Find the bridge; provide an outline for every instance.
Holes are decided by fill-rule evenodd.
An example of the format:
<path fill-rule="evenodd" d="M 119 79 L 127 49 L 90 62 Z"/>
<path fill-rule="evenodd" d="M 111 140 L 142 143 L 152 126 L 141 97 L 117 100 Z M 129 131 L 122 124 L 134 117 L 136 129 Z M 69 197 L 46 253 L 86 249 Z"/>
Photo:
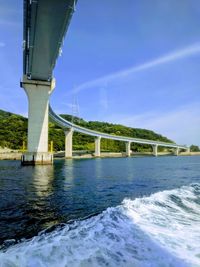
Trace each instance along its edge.
<path fill-rule="evenodd" d="M 32 1 L 28 0 L 24 0 L 24 21 L 23 44 L 23 78 L 21 82 L 21 86 L 26 92 L 28 99 L 28 151 L 22 157 L 22 165 L 48 164 L 52 164 L 53 160 L 53 154 L 48 151 L 48 121 L 49 115 L 55 123 L 62 127 L 65 132 L 65 142 L 66 146 L 65 153 L 65 157 L 72 157 L 72 137 L 74 131 L 89 135 L 94 136 L 95 140 L 95 156 L 98 157 L 101 155 L 100 146 L 101 138 L 123 141 L 126 143 L 126 155 L 129 156 L 131 152 L 130 147 L 131 143 L 148 144 L 152 146 L 154 155 L 157 156 L 158 146 L 169 147 L 174 149 L 177 156 L 180 149 L 188 150 L 187 146 L 183 146 L 173 143 L 167 143 L 158 141 L 112 135 L 84 128 L 65 120 L 54 112 L 49 106 L 49 98 L 55 87 L 55 80 L 53 77 L 53 72 L 57 58 L 61 52 L 63 41 L 76 5 L 77 0 L 36 0 Z"/>
<path fill-rule="evenodd" d="M 65 135 L 65 157 L 68 158 L 72 157 L 72 140 L 73 132 L 75 131 L 84 134 L 92 136 L 95 138 L 95 154 L 96 158 L 101 156 L 100 146 L 101 138 L 122 141 L 126 143 L 126 155 L 128 158 L 131 154 L 131 143 L 146 144 L 151 145 L 153 149 L 153 155 L 157 157 L 158 151 L 158 146 L 173 148 L 174 150 L 175 155 L 178 155 L 180 149 L 187 150 L 188 152 L 188 148 L 185 146 L 178 145 L 174 143 L 168 143 L 159 141 L 151 140 L 136 138 L 121 136 L 114 135 L 100 132 L 85 128 L 68 121 L 63 118 L 55 113 L 50 106 L 49 112 L 50 118 L 59 126 L 64 129 Z"/>

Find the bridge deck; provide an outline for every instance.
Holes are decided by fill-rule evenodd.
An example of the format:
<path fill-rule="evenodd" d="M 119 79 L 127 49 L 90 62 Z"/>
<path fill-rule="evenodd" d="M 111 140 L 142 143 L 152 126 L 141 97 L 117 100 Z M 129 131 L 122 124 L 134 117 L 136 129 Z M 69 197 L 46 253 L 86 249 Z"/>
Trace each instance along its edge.
<path fill-rule="evenodd" d="M 57 58 L 63 42 L 64 36 L 66 32 L 76 4 L 77 0 L 61 0 L 57 1 L 53 0 L 36 0 L 32 1 L 28 0 L 24 0 L 24 69 L 24 74 L 28 76 L 28 78 L 35 80 L 39 80 L 50 81 L 52 78 L 52 74 L 55 64 Z"/>
<path fill-rule="evenodd" d="M 88 129 L 77 125 L 66 120 L 55 113 L 54 112 L 50 106 L 49 110 L 49 114 L 52 120 L 59 126 L 64 129 L 71 128 L 73 128 L 73 130 L 84 134 L 96 137 L 100 137 L 102 138 L 115 140 L 128 142 L 132 142 L 142 144 L 156 145 L 166 147 L 174 148 L 178 148 L 186 150 L 188 149 L 186 146 L 180 145 L 173 143 L 168 143 L 159 141 L 143 139 L 138 138 L 134 138 L 122 136 L 118 136 L 100 132 Z"/>

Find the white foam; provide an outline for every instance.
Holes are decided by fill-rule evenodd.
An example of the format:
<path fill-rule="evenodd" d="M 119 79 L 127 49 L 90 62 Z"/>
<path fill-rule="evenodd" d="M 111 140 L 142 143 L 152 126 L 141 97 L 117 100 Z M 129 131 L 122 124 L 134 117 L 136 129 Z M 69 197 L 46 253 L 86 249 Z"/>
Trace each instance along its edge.
<path fill-rule="evenodd" d="M 140 198 L 133 200 L 125 199 L 120 206 L 113 208 L 109 208 L 99 215 L 83 221 L 79 221 L 49 233 L 38 236 L 9 248 L 6 252 L 0 251 L 0 267 L 44 267 L 88 266 L 135 266 L 140 267 L 175 266 L 179 267 L 188 266 L 200 266 L 200 185 L 196 185 L 169 191 L 160 192 L 145 198 Z"/>
<path fill-rule="evenodd" d="M 192 266 L 200 266 L 200 185 L 196 184 L 188 187 L 185 186 L 179 189 L 161 192 L 154 194 L 148 198 L 137 199 L 133 201 L 127 199 L 123 201 L 123 205 L 127 211 L 128 216 L 146 233 L 154 240 L 171 253 L 184 260 Z"/>

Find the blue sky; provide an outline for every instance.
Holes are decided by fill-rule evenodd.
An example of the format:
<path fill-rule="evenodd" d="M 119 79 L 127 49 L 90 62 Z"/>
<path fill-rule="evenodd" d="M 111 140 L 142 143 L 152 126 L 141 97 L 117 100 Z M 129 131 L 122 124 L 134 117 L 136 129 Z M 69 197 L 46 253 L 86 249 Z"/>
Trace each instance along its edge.
<path fill-rule="evenodd" d="M 200 0 L 105 0 L 79 0 L 64 43 L 62 56 L 58 59 L 54 74 L 56 81 L 56 88 L 51 97 L 51 104 L 57 113 L 72 113 L 72 106 L 76 99 L 79 105 L 79 115 L 86 120 L 96 120 L 113 122 L 135 127 L 151 129 L 166 136 L 180 144 L 195 144 L 200 145 Z M 20 87 L 19 82 L 22 75 L 22 32 L 23 10 L 22 1 L 14 0 L 0 0 L 0 71 L 1 75 L 0 90 L 0 108 L 9 111 L 26 115 L 28 110 L 26 95 Z"/>

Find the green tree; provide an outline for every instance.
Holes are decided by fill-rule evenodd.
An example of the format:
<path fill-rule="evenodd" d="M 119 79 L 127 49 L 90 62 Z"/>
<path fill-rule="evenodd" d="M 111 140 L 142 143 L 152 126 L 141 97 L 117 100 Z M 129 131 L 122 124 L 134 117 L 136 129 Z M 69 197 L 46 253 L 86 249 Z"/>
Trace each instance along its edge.
<path fill-rule="evenodd" d="M 190 147 L 190 151 L 193 152 L 200 152 L 200 148 L 196 145 L 191 145 Z"/>

